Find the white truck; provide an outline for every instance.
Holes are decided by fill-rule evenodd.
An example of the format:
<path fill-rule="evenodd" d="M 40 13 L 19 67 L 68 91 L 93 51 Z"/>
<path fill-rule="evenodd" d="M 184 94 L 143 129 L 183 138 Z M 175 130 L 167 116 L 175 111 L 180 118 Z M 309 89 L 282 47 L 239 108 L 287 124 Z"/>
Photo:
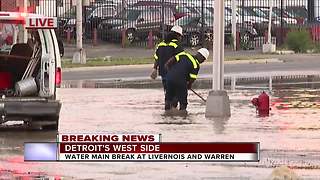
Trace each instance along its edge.
<path fill-rule="evenodd" d="M 57 19 L 53 17 L 46 17 L 41 15 L 15 12 L 0 12 L 0 127 L 11 123 L 9 121 L 23 121 L 26 127 L 41 129 L 58 129 L 59 116 L 61 107 L 60 101 L 56 99 L 57 95 L 57 88 L 61 83 L 61 63 L 59 45 L 54 30 L 57 26 Z"/>

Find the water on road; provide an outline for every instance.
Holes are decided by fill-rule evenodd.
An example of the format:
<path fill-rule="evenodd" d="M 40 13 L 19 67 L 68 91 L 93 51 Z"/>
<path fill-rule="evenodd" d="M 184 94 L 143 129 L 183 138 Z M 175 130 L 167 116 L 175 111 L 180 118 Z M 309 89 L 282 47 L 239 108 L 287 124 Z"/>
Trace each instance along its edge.
<path fill-rule="evenodd" d="M 0 132 L 0 179 L 9 179 L 19 177 L 61 177 L 79 179 L 266 179 L 271 173 L 274 167 L 285 165 L 291 167 L 297 175 L 306 179 L 320 179 L 320 92 L 312 90 L 283 91 L 273 92 L 272 96 L 272 108 L 270 116 L 261 118 L 256 116 L 255 109 L 249 101 L 260 93 L 256 91 L 240 91 L 230 92 L 232 117 L 224 119 L 205 119 L 205 104 L 196 96 L 190 92 L 188 109 L 190 114 L 186 117 L 172 117 L 164 116 L 163 107 L 163 91 L 159 89 L 83 89 L 59 89 L 59 96 L 63 103 L 60 119 L 59 131 L 65 133 L 73 132 L 78 133 L 161 133 L 163 142 L 178 142 L 182 141 L 193 142 L 199 141 L 206 142 L 219 142 L 223 141 L 232 142 L 247 141 L 260 142 L 261 148 L 260 162 L 251 163 L 33 163 L 23 163 L 23 142 L 55 141 L 57 132 L 28 132 L 20 130 Z M 202 96 L 207 97 L 208 90 L 197 90 Z"/>

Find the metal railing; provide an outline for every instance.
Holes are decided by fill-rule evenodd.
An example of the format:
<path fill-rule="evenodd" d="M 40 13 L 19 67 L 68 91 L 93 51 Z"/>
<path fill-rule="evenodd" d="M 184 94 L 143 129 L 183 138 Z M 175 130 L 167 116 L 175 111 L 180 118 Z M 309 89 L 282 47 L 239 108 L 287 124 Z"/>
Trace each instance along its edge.
<path fill-rule="evenodd" d="M 320 73 L 316 71 L 276 71 L 272 72 L 267 72 L 251 73 L 247 73 L 229 74 L 225 76 L 226 79 L 230 79 L 230 88 L 231 90 L 242 89 L 267 89 L 270 91 L 272 91 L 275 84 L 281 84 L 282 86 L 299 85 L 309 85 L 320 84 Z M 241 85 L 237 84 L 238 79 L 239 80 L 251 81 L 251 85 L 246 84 L 248 85 L 243 84 Z M 260 84 L 264 81 L 266 86 L 254 86 L 252 85 L 252 81 L 256 81 Z M 294 82 L 290 82 L 290 80 L 295 80 Z M 303 79 L 303 82 L 298 80 Z M 279 83 L 280 81 L 281 79 L 281 83 Z"/>

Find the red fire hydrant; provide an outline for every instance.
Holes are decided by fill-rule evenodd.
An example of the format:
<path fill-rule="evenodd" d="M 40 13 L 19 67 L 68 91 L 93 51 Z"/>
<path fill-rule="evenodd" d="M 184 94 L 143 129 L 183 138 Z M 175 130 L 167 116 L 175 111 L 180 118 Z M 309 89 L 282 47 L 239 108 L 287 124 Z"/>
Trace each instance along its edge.
<path fill-rule="evenodd" d="M 257 97 L 259 98 L 253 98 L 251 101 L 254 106 L 255 106 L 259 116 L 269 116 L 270 106 L 269 99 L 270 99 L 268 95 L 268 93 L 267 95 L 264 91 Z"/>

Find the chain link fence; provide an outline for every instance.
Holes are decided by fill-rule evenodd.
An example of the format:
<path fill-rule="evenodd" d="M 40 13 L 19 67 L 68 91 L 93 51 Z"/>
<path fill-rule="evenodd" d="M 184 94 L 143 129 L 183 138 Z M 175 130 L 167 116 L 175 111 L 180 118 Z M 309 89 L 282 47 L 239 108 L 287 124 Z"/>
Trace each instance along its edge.
<path fill-rule="evenodd" d="M 183 44 L 186 46 L 212 46 L 213 34 L 213 16 L 214 10 L 213 5 L 214 1 L 204 0 L 89 0 L 83 7 L 83 24 L 84 30 L 83 37 L 85 43 L 116 43 L 126 47 L 129 46 L 135 46 L 152 47 L 164 37 L 173 25 L 177 24 L 183 27 L 184 31 Z M 234 38 L 236 39 L 238 48 L 247 49 L 252 49 L 259 48 L 266 42 L 269 18 L 270 6 L 272 3 L 273 7 L 271 16 L 272 24 L 272 41 L 278 45 L 282 45 L 285 41 L 287 33 L 291 30 L 297 28 L 306 28 L 310 33 L 312 40 L 316 42 L 320 41 L 320 0 L 236 0 L 236 10 L 237 36 L 233 37 L 231 31 L 232 9 L 231 0 L 225 0 L 225 45 L 230 48 Z M 76 36 L 76 12 L 75 1 L 69 0 L 32 0 L 31 4 L 35 6 L 34 11 L 37 13 L 58 17 L 59 26 L 57 30 L 58 35 L 69 43 L 75 42 Z"/>

